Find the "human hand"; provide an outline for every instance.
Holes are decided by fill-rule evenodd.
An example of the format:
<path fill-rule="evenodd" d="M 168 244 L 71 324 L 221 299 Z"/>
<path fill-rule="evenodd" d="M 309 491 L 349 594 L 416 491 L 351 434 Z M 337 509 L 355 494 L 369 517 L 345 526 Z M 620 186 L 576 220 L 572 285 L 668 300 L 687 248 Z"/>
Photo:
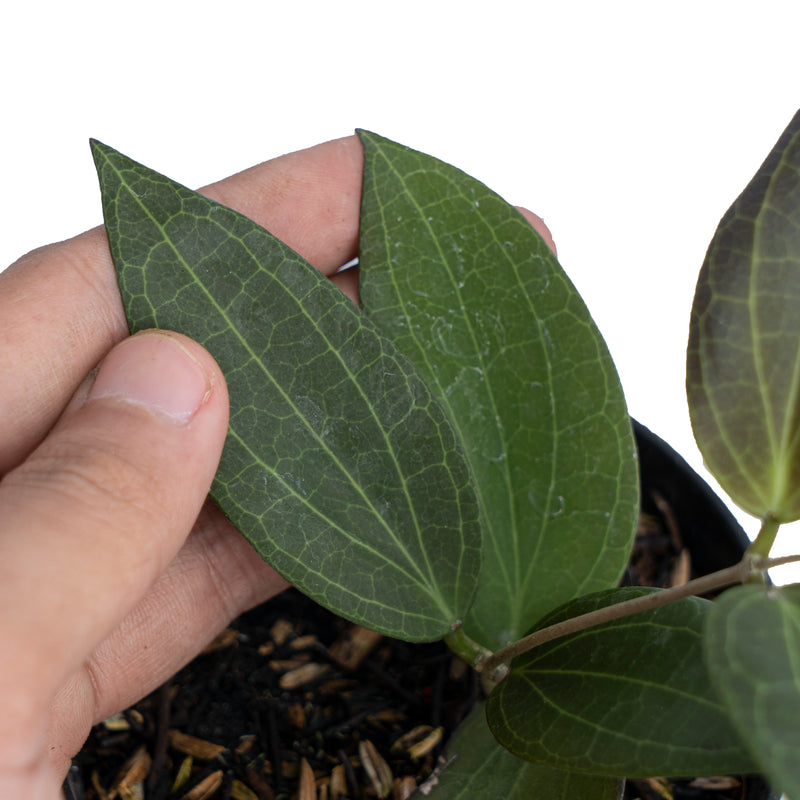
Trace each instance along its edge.
<path fill-rule="evenodd" d="M 55 799 L 70 760 L 94 724 L 151 691 L 183 665 L 237 614 L 283 589 L 286 583 L 267 566 L 213 505 L 204 502 L 224 440 L 228 414 L 225 382 L 213 360 L 200 346 L 178 335 L 148 332 L 129 338 L 105 235 L 99 228 L 65 242 L 32 252 L 0 275 L 0 576 L 0 796 L 5 800 Z M 356 252 L 361 165 L 360 147 L 353 137 L 270 161 L 206 189 L 205 193 L 261 222 L 329 276 Z M 356 293 L 353 274 L 336 278 L 351 297 Z M 97 376 L 89 373 L 101 361 Z"/>
<path fill-rule="evenodd" d="M 5 653 L 0 671 L 0 798 L 54 799 L 70 761 L 93 725 L 150 692 L 194 656 L 230 619 L 286 586 L 205 497 L 221 451 L 227 420 L 226 385 L 214 361 L 199 345 L 174 334 L 147 332 L 129 338 L 104 231 L 99 229 L 31 253 L 0 275 L 0 536 L 0 637 Z M 207 188 L 204 193 L 265 225 L 337 283 L 355 301 L 357 272 L 333 273 L 356 254 L 362 153 L 356 138 L 350 137 L 276 159 Z M 549 242 L 549 234 L 537 216 L 522 211 Z"/>

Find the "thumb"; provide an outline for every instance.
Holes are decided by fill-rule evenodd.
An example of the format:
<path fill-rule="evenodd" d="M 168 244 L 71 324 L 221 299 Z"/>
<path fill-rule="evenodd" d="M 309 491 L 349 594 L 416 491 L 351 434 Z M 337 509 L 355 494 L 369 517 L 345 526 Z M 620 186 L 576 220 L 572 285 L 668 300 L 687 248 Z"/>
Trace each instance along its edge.
<path fill-rule="evenodd" d="M 69 412 L 34 453 L 0 482 L 0 640 L 6 653 L 0 675 L 0 797 L 38 797 L 44 785 L 58 786 L 57 777 L 47 775 L 45 734 L 50 704 L 59 687 L 146 592 L 181 547 L 200 510 L 215 473 L 227 429 L 228 408 L 225 381 L 211 356 L 193 341 L 174 333 L 147 331 L 124 340 L 106 356 L 83 404 Z"/>

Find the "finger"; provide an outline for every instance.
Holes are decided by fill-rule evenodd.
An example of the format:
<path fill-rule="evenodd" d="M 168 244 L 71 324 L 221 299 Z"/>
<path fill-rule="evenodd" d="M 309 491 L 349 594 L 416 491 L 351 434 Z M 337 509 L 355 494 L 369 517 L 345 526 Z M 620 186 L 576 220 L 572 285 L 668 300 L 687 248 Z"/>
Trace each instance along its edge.
<path fill-rule="evenodd" d="M 205 195 L 244 214 L 266 228 L 325 274 L 329 276 L 357 254 L 358 229 L 363 161 L 363 152 L 356 136 L 351 136 L 286 155 L 249 169 L 200 191 Z"/>
<path fill-rule="evenodd" d="M 46 434 L 79 384 L 110 348 L 128 332 L 107 244 L 100 231 L 91 231 L 62 244 L 49 246 L 30 253 L 0 275 L 0 387 L 0 476 L 20 462 Z"/>
<path fill-rule="evenodd" d="M 542 218 L 525 208 L 517 205 L 517 208 L 520 212 L 543 239 L 555 256 L 557 256 L 557 249 L 551 233 L 549 229 Z"/>
<path fill-rule="evenodd" d="M 127 339 L 103 361 L 85 404 L 65 419 L 27 460 L 0 483 L 0 608 L 16 608 L 19 613 L 3 616 L 0 641 L 13 644 L 0 671 L 0 697 L 4 706 L 0 721 L 0 797 L 13 796 L 3 783 L 15 765 L 32 770 L 43 756 L 43 722 L 56 691 L 94 649 L 133 608 L 179 550 L 203 504 L 218 463 L 227 427 L 227 391 L 217 365 L 201 347 L 177 334 L 149 331 Z"/>
<path fill-rule="evenodd" d="M 0 475 L 19 463 L 47 433 L 84 377 L 116 343 L 128 334 L 105 233 L 97 228 L 68 241 L 30 253 L 0 275 L 0 392 Z M 361 149 L 356 137 L 348 137 L 270 161 L 203 189 L 204 193 L 254 219 L 303 255 L 326 274 L 330 274 L 356 253 L 361 179 Z"/>

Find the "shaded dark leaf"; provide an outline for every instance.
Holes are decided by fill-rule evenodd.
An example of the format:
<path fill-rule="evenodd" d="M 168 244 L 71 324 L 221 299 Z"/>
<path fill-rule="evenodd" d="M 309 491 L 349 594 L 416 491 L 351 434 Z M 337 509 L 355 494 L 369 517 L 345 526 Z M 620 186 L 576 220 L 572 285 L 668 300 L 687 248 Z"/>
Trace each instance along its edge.
<path fill-rule="evenodd" d="M 483 706 L 477 706 L 450 740 L 444 759 L 446 766 L 428 784 L 426 795 L 441 800 L 529 800 L 533 798 L 545 798 L 553 800 L 621 800 L 624 789 L 624 779 L 612 778 L 558 770 L 528 762 L 514 756 L 494 739 L 486 723 Z"/>
<path fill-rule="evenodd" d="M 750 748 L 774 787 L 793 797 L 800 797 L 800 661 L 800 585 L 778 588 L 748 585 L 728 590 L 716 601 L 708 619 L 705 654 L 709 670 L 714 677 L 714 684 L 743 740 Z"/>
<path fill-rule="evenodd" d="M 613 776 L 644 777 L 655 775 L 701 775 L 756 771 L 756 765 L 733 728 L 726 710 L 716 697 L 703 660 L 702 626 L 711 604 L 698 598 L 690 598 L 610 622 L 546 643 L 514 661 L 511 673 L 487 699 L 488 724 L 499 741 L 520 757 L 554 767 Z M 536 627 L 541 627 L 658 589 L 627 588 L 598 593 L 569 603 Z"/>
<path fill-rule="evenodd" d="M 708 467 L 737 504 L 762 519 L 769 514 L 784 522 L 800 518 L 800 269 L 800 114 L 796 115 L 745 191 L 722 218 L 700 273 L 692 311 L 687 366 L 687 388 L 694 434 Z"/>

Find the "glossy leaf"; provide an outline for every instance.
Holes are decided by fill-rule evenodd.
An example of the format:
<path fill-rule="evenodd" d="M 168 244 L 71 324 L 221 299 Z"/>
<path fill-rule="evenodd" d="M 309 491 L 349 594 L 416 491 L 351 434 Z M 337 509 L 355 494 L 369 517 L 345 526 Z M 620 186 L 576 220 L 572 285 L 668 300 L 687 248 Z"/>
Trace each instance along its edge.
<path fill-rule="evenodd" d="M 529 800 L 533 797 L 554 800 L 622 800 L 625 783 L 624 779 L 557 770 L 525 761 L 514 756 L 494 739 L 486 723 L 483 705 L 476 707 L 458 728 L 448 744 L 442 766 L 420 791 L 422 795 L 440 800 Z"/>
<path fill-rule="evenodd" d="M 231 399 L 230 431 L 211 495 L 259 553 L 299 588 L 334 611 L 371 628 L 410 640 L 439 639 L 464 614 L 476 587 L 480 556 L 478 508 L 466 463 L 446 416 L 406 358 L 344 295 L 299 256 L 249 219 L 169 180 L 97 142 L 93 150 L 100 179 L 107 230 L 131 331 L 155 326 L 183 332 L 203 344 L 223 368 Z"/>
<path fill-rule="evenodd" d="M 756 175 L 722 219 L 708 251 L 700 273 L 692 311 L 687 366 L 687 388 L 694 434 L 708 467 L 737 504 L 762 519 L 769 513 L 784 523 L 800 517 L 800 279 L 800 113 L 792 121 Z"/>
<path fill-rule="evenodd" d="M 520 636 L 545 613 L 573 596 L 616 585 L 627 561 L 638 512 L 634 443 L 622 393 L 610 356 L 583 303 L 551 252 L 519 212 L 476 180 L 437 160 L 362 130 L 365 161 L 359 250 L 361 303 L 374 321 L 408 354 L 446 408 L 463 441 L 478 486 L 485 522 L 485 564 L 476 602 L 467 620 L 466 633 L 493 650 Z"/>
<path fill-rule="evenodd" d="M 774 787 L 792 797 L 800 797 L 800 635 L 800 585 L 775 589 L 748 585 L 729 590 L 716 601 L 708 620 L 705 652 L 709 671 L 734 723 Z"/>
<path fill-rule="evenodd" d="M 521 758 L 563 769 L 629 777 L 646 777 L 656 775 L 704 775 L 755 771 L 755 762 L 741 743 L 712 687 L 703 661 L 702 625 L 711 603 L 691 597 L 653 610 L 620 619 L 550 642 L 513 661 L 511 673 L 488 698 L 487 717 L 491 729 L 501 743 Z M 654 590 L 628 588 L 599 593 L 568 604 L 543 622 L 540 627 Z"/>

